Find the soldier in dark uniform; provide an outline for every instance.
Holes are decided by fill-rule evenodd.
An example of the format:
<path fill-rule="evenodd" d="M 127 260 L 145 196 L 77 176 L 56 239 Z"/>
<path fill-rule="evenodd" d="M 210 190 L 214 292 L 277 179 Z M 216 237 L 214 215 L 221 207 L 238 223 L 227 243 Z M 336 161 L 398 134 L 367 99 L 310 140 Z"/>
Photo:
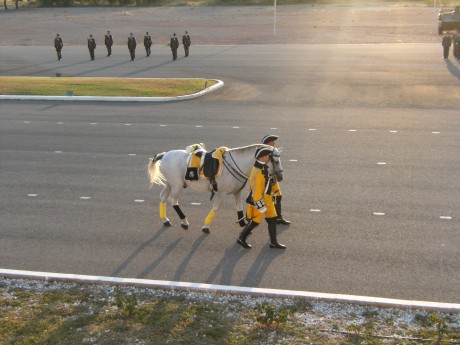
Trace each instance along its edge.
<path fill-rule="evenodd" d="M 191 39 L 188 33 L 188 31 L 185 31 L 185 33 L 182 38 L 182 42 L 184 47 L 185 55 L 185 57 L 189 56 L 189 48 L 191 44 Z"/>
<path fill-rule="evenodd" d="M 146 32 L 146 35 L 144 37 L 144 46 L 146 51 L 146 55 L 147 57 L 150 56 L 151 52 L 152 41 L 152 37 L 150 36 L 148 32 Z"/>
<path fill-rule="evenodd" d="M 179 42 L 178 38 L 177 38 L 175 33 L 174 32 L 173 36 L 170 41 L 170 47 L 172 52 L 173 58 L 173 60 L 176 60 L 177 58 L 177 50 L 179 46 Z"/>
<path fill-rule="evenodd" d="M 111 57 L 112 53 L 113 38 L 112 35 L 110 33 L 110 31 L 107 31 L 107 34 L 105 36 L 105 45 L 107 49 L 107 56 Z"/>
<path fill-rule="evenodd" d="M 96 59 L 95 58 L 95 54 L 96 44 L 95 40 L 91 34 L 88 39 L 88 47 L 91 59 L 92 60 Z"/>
<path fill-rule="evenodd" d="M 135 59 L 135 51 L 137 44 L 135 37 L 134 38 L 133 33 L 130 33 L 130 37 L 128 39 L 128 48 L 130 53 L 131 59 L 131 61 L 134 61 Z"/>
<path fill-rule="evenodd" d="M 54 40 L 54 46 L 56 50 L 57 54 L 58 60 L 61 60 L 62 58 L 61 51 L 63 47 L 63 43 L 62 39 L 61 39 L 59 34 L 57 34 L 55 39 Z"/>
<path fill-rule="evenodd" d="M 443 50 L 443 55 L 444 59 L 447 59 L 449 55 L 449 51 L 452 41 L 451 37 L 449 35 L 445 35 L 443 38 L 442 42 Z"/>
<path fill-rule="evenodd" d="M 280 244 L 277 240 L 277 215 L 271 190 L 272 186 L 272 181 L 268 173 L 267 163 L 270 159 L 270 155 L 274 152 L 272 147 L 261 147 L 256 152 L 255 156 L 256 160 L 250 174 L 249 189 L 249 195 L 246 201 L 248 202 L 246 218 L 250 221 L 245 226 L 236 242 L 244 248 L 248 249 L 252 246 L 245 241 L 254 228 L 259 225 L 263 218 L 267 220 L 270 240 L 269 248 L 286 249 L 286 245 Z"/>
<path fill-rule="evenodd" d="M 457 34 L 453 36 L 452 42 L 453 46 L 453 54 L 456 59 L 460 59 L 460 30 L 457 30 Z"/>

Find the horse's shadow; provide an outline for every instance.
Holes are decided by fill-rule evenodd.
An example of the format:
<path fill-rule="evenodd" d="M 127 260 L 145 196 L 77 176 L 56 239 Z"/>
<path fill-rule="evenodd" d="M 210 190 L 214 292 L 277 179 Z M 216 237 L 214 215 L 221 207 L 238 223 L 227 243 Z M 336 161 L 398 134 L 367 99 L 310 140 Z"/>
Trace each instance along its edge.
<path fill-rule="evenodd" d="M 182 239 L 184 237 L 181 237 L 176 240 L 169 245 L 167 246 L 162 255 L 155 260 L 138 275 L 137 278 L 141 279 L 146 277 L 149 274 L 167 257 L 177 246 Z"/>
<path fill-rule="evenodd" d="M 233 272 L 239 260 L 243 258 L 248 251 L 235 244 L 235 245 L 227 249 L 224 254 L 222 258 L 215 268 L 211 273 L 207 280 L 209 284 L 216 283 L 216 279 L 220 272 L 221 274 L 220 281 L 217 282 L 223 285 L 232 285 Z"/>
<path fill-rule="evenodd" d="M 187 267 L 193 256 L 204 240 L 208 237 L 210 236 L 203 234 L 195 240 L 189 253 L 183 260 L 182 262 L 177 269 L 175 274 L 173 278 L 174 281 L 180 281 L 183 274 L 186 270 Z"/>
<path fill-rule="evenodd" d="M 167 231 L 168 227 L 163 226 L 163 227 L 158 230 L 152 237 L 145 242 L 138 246 L 131 255 L 127 258 L 112 272 L 111 276 L 117 276 L 145 249 L 152 243 L 158 239 L 161 235 Z M 164 257 L 164 255 L 161 256 Z"/>

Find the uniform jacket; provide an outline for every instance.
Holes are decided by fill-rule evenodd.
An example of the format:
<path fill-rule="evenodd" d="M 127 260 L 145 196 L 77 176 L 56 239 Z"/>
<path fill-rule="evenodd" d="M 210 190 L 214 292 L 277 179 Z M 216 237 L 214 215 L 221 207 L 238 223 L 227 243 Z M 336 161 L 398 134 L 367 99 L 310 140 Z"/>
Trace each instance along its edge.
<path fill-rule="evenodd" d="M 96 47 L 96 43 L 94 38 L 88 38 L 88 49 L 90 50 L 94 50 Z"/>
<path fill-rule="evenodd" d="M 133 50 L 136 49 L 137 43 L 135 37 L 129 37 L 128 40 L 128 46 L 129 50 Z"/>
<path fill-rule="evenodd" d="M 152 39 L 150 35 L 145 35 L 144 38 L 144 46 L 151 46 L 152 44 Z"/>
<path fill-rule="evenodd" d="M 177 50 L 177 49 L 179 46 L 179 41 L 177 37 L 172 37 L 170 41 L 170 44 L 171 50 Z"/>
<path fill-rule="evenodd" d="M 189 35 L 187 34 L 188 35 L 183 35 L 182 40 L 183 45 L 186 46 L 190 46 L 191 44 L 191 39 Z"/>
<path fill-rule="evenodd" d="M 445 46 L 450 47 L 452 41 L 450 36 L 444 36 L 442 41 L 442 45 Z"/>
<path fill-rule="evenodd" d="M 112 46 L 113 44 L 113 39 L 112 35 L 105 35 L 105 45 L 108 46 Z"/>
<path fill-rule="evenodd" d="M 63 45 L 63 42 L 61 38 L 60 37 L 56 37 L 54 40 L 54 47 L 58 50 L 62 49 Z"/>
<path fill-rule="evenodd" d="M 271 180 L 268 175 L 268 170 L 266 164 L 264 165 L 256 161 L 251 171 L 250 178 L 250 194 L 247 200 L 248 203 L 259 208 L 265 207 L 267 196 L 271 198 Z"/>

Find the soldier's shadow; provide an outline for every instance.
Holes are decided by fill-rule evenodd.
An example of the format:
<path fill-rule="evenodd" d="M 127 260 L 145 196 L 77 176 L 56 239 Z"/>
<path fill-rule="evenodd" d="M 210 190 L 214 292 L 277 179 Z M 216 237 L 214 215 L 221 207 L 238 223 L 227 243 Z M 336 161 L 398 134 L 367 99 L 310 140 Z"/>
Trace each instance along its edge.
<path fill-rule="evenodd" d="M 445 59 L 445 61 L 447 68 L 451 74 L 455 76 L 459 79 L 460 79 L 460 71 L 459 67 L 455 66 L 449 59 Z"/>

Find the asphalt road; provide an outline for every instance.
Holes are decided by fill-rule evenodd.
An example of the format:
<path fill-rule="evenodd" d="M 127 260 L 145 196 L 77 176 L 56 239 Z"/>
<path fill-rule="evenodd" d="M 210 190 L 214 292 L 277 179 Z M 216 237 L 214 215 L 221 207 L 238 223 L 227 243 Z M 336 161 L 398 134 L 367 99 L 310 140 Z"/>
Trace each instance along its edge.
<path fill-rule="evenodd" d="M 93 63 L 84 47 L 67 47 L 59 63 L 49 47 L 0 47 L 0 75 L 71 76 L 161 77 L 198 77 L 222 79 L 226 86 L 214 93 L 195 100 L 161 104 L 0 101 L 0 187 L 0 264 L 2 268 L 236 285 L 460 303 L 460 66 L 458 61 L 441 59 L 441 47 L 436 44 L 342 45 L 193 46 L 189 58 L 172 62 L 167 47 L 155 47 L 149 59 L 138 48 L 138 59 L 131 63 L 125 47 L 116 47 L 113 58 L 103 57 L 103 49 L 98 49 Z M 167 210 L 174 227 L 164 229 L 158 216 L 159 186 L 149 190 L 146 169 L 149 157 L 166 150 L 182 148 L 193 142 L 205 142 L 209 148 L 225 145 L 231 147 L 255 143 L 268 133 L 279 134 L 286 180 L 282 182 L 284 214 L 294 224 L 279 229 L 279 241 L 289 248 L 285 251 L 269 249 L 266 225 L 262 224 L 249 239 L 254 248 L 246 251 L 234 243 L 239 233 L 232 198 L 228 199 L 215 219 L 209 236 L 199 231 L 210 206 L 209 196 L 185 190 L 180 203 L 191 224 L 189 231 L 182 230 L 172 208 Z"/>

